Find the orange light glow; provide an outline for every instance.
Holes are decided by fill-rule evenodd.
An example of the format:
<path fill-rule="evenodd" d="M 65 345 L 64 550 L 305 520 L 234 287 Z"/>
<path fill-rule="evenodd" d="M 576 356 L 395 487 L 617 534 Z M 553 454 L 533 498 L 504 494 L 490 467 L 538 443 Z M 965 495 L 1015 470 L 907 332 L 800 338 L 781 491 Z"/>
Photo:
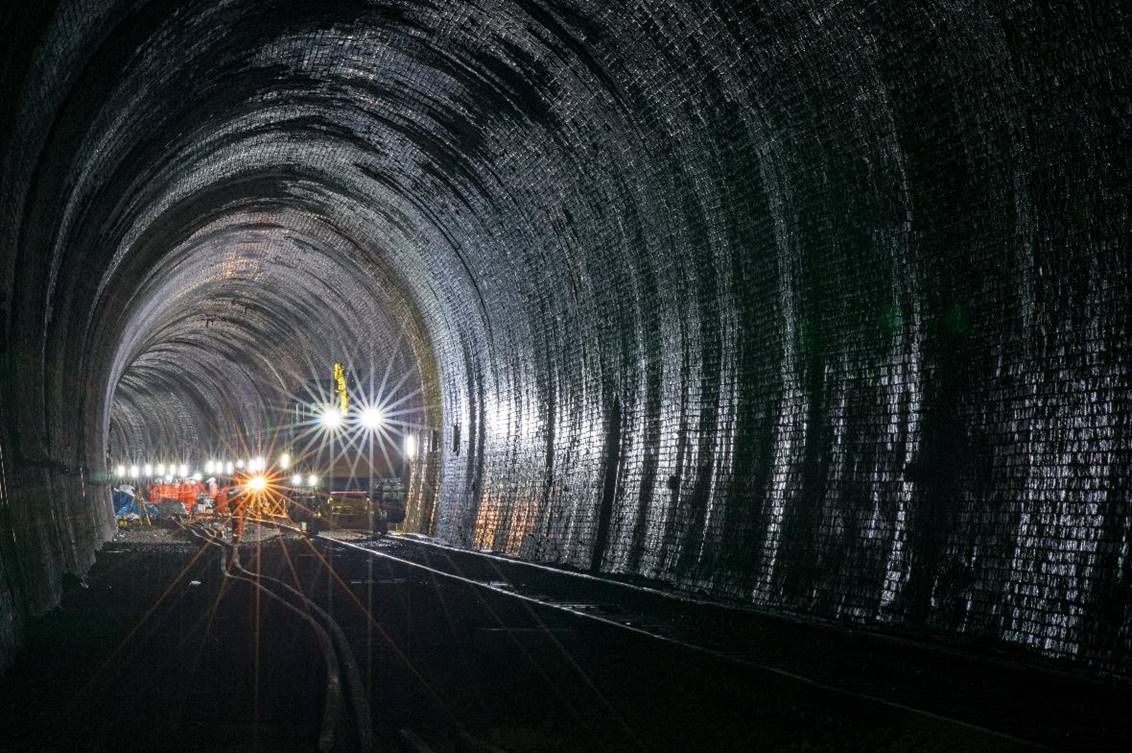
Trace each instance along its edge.
<path fill-rule="evenodd" d="M 282 479 L 275 475 L 266 473 L 239 474 L 234 478 L 235 488 L 239 490 L 242 501 L 237 504 L 236 508 L 240 516 L 254 519 L 281 516 L 285 516 L 289 501 L 282 490 Z"/>

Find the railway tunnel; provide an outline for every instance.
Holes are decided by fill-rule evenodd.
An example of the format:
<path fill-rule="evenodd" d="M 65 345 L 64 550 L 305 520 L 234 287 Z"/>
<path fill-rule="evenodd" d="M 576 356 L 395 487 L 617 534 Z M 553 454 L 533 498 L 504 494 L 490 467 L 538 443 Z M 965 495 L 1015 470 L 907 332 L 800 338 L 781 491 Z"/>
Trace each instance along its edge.
<path fill-rule="evenodd" d="M 596 646 L 748 686 L 712 663 L 726 657 L 839 693 L 871 699 L 1030 745 L 1124 749 L 1129 726 L 1107 713 L 1128 699 L 1132 662 L 1132 257 L 1129 219 L 1132 17 L 1119 3 L 802 2 L 501 0 L 489 2 L 227 0 L 7 3 L 0 11 L 0 274 L 0 671 L 40 651 L 54 618 L 100 610 L 89 588 L 115 554 L 114 470 L 190 452 L 246 454 L 290 423 L 295 402 L 317 397 L 335 362 L 347 365 L 356 406 L 378 400 L 394 420 L 381 452 L 406 484 L 405 517 L 396 543 L 315 543 L 303 556 L 335 558 L 315 597 L 341 614 L 355 581 L 446 609 L 419 579 L 446 578 L 491 592 L 452 609 L 506 615 L 508 592 L 534 599 L 544 645 L 583 627 L 544 623 L 547 603 L 637 604 L 702 657 L 660 656 L 593 627 L 594 667 L 605 661 Z M 951 687 L 1000 682 L 1035 713 L 1021 720 L 958 698 L 862 688 L 851 671 L 777 662 L 803 640 L 903 668 L 889 684 L 926 674 Z M 653 713 L 701 717 L 734 701 L 700 686 Z M 710 749 L 808 749 L 761 745 L 735 709 Z M 438 614 L 406 607 L 406 624 L 385 628 L 425 646 Z M 603 705 L 619 751 L 650 718 Z M 330 448 L 351 469 L 375 463 L 374 448 L 355 436 Z M 877 741 L 840 726 L 822 744 L 834 751 Z M 199 530 L 159 558 L 212 545 Z M 650 639 L 649 620 L 608 618 Z M 515 577 L 467 575 L 486 561 Z M 472 653 L 493 635 L 508 623 L 468 637 Z M 398 744 L 446 745 L 415 731 Z M 617 692 L 583 681 L 578 695 Z M 923 739 L 962 741 L 935 727 Z M 733 632 L 714 634 L 714 609 Z M 178 610 L 195 604 L 177 584 Z"/>

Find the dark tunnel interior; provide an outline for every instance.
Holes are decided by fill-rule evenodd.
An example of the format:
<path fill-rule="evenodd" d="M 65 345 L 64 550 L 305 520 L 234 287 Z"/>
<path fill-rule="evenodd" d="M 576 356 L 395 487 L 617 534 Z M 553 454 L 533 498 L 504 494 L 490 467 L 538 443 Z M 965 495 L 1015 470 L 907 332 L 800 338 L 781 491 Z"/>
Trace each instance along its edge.
<path fill-rule="evenodd" d="M 691 598 L 978 651 L 1008 651 L 1021 662 L 1125 684 L 1132 676 L 1132 183 L 1132 14 L 1123 3 L 934 1 L 426 0 L 79 0 L 1 4 L 0 19 L 0 672 L 16 658 L 31 621 L 59 604 L 65 578 L 84 574 L 116 527 L 109 491 L 115 466 L 261 447 L 338 361 L 398 416 L 385 462 L 400 467 L 406 436 L 414 442 L 403 530 L 451 545 L 638 583 Z"/>

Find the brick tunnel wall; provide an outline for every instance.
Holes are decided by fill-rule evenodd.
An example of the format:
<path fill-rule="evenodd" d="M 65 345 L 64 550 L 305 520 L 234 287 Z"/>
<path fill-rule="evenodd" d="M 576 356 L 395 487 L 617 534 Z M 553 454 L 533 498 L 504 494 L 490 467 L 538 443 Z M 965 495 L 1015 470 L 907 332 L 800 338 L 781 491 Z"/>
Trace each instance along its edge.
<path fill-rule="evenodd" d="M 542 176 L 556 145 L 536 140 L 504 166 L 504 178 L 554 205 L 519 256 L 526 280 L 501 272 L 483 282 L 495 336 L 442 354 L 448 444 L 438 534 L 454 542 L 602 572 L 644 576 L 701 595 L 840 620 L 1024 646 L 1115 672 L 1132 671 L 1132 562 L 1130 555 L 1130 281 L 1126 146 L 1128 18 L 1105 18 L 1077 5 L 1054 17 L 1012 5 L 800 4 L 754 20 L 741 31 L 701 10 L 602 14 L 587 50 L 617 88 L 593 87 L 560 104 L 576 169 L 587 171 L 586 195 L 560 192 Z M 470 376 L 462 364 L 478 349 L 494 355 Z M 605 138 L 628 131 L 634 138 L 625 151 L 608 150 Z"/>
<path fill-rule="evenodd" d="M 39 200 L 20 204 L 33 149 L 6 145 L 0 248 L 7 263 L 5 416 L 6 530 L 26 542 L 34 481 L 11 469 L 12 438 L 36 434 L 13 363 L 45 382 L 42 399 L 83 394 L 85 376 L 57 369 L 60 353 L 84 353 L 95 375 L 114 371 L 73 329 L 41 344 L 25 306 L 49 308 L 51 290 L 12 286 L 13 270 L 70 253 L 109 278 L 160 263 L 161 244 L 131 239 L 184 237 L 169 219 L 184 195 L 223 183 L 225 198 L 269 168 L 280 187 L 271 200 L 314 215 L 349 239 L 331 252 L 373 256 L 401 282 L 435 354 L 444 424 L 427 443 L 417 480 L 439 478 L 436 508 L 414 521 L 447 541 L 580 568 L 651 579 L 688 593 L 836 620 L 1032 651 L 1105 671 L 1132 675 L 1131 341 L 1128 195 L 1129 22 L 1123 10 L 1068 2 L 1051 11 L 1020 2 L 685 3 L 657 0 L 621 4 L 569 2 L 339 4 L 292 14 L 284 2 L 230 3 L 210 16 L 199 2 L 174 19 L 145 15 L 116 22 L 127 3 L 91 3 L 100 13 L 59 17 L 32 87 L 6 68 L 22 98 L 23 135 L 61 175 L 96 158 L 100 176 L 41 183 Z M 104 529 L 100 514 L 69 500 L 48 527 L 90 518 L 63 551 L 46 543 L 32 552 L 0 536 L 0 583 L 15 584 L 5 616 L 48 603 L 60 569 L 83 566 Z M 88 428 L 86 450 L 56 446 L 50 456 L 97 455 L 104 405 L 38 419 L 53 428 L 73 418 Z M 116 46 L 139 46 L 113 77 L 96 78 L 83 45 L 100 45 L 101 62 Z M 83 193 L 85 213 L 67 214 L 43 186 Z M 93 133 L 49 130 L 53 112 L 74 111 Z M 124 336 L 109 323 L 90 342 L 110 347 Z M 81 287 L 59 310 L 83 311 Z"/>

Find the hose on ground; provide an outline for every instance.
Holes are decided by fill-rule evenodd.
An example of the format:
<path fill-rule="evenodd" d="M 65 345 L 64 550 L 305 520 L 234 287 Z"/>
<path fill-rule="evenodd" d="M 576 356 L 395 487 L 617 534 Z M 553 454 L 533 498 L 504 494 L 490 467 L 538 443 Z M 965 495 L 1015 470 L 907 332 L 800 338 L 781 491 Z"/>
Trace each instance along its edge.
<path fill-rule="evenodd" d="M 342 701 L 341 677 L 334 645 L 329 633 L 310 615 L 260 584 L 252 577 L 236 575 L 225 568 L 224 575 L 228 578 L 248 583 L 287 608 L 309 623 L 314 631 L 325 660 L 327 676 L 327 687 L 323 711 L 323 715 L 319 738 L 319 750 L 328 753 L 333 750 Z M 235 546 L 209 532 L 204 532 L 183 524 L 179 524 L 184 529 L 207 544 L 224 550 L 230 546 L 233 555 L 229 560 L 242 572 L 247 573 L 238 562 L 238 551 Z"/>

